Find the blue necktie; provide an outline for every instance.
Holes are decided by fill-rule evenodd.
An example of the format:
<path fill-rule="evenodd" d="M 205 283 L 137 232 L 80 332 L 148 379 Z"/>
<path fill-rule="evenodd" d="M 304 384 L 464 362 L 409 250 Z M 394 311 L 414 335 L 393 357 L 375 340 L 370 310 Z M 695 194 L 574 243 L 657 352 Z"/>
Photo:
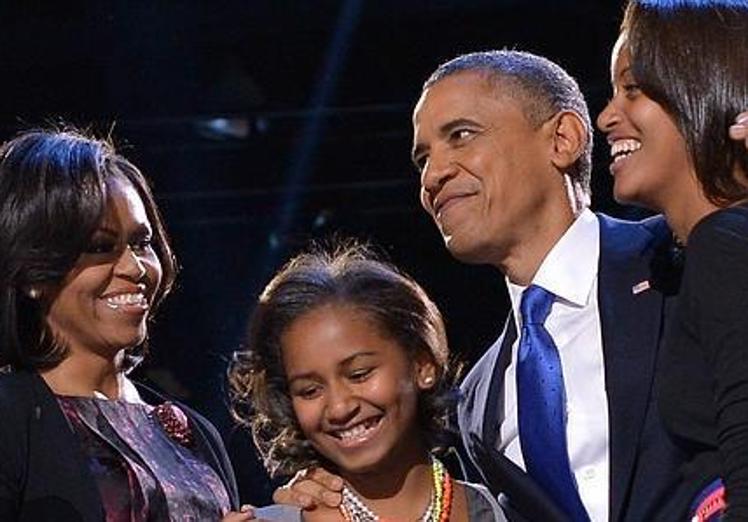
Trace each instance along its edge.
<path fill-rule="evenodd" d="M 523 322 L 517 358 L 517 384 L 518 418 L 520 442 L 527 472 L 535 481 L 573 521 L 588 521 L 589 517 L 578 493 L 568 457 L 566 438 L 565 392 L 562 369 L 558 350 L 544 324 L 555 298 L 553 294 L 538 286 L 531 285 L 523 292 L 520 309 Z"/>

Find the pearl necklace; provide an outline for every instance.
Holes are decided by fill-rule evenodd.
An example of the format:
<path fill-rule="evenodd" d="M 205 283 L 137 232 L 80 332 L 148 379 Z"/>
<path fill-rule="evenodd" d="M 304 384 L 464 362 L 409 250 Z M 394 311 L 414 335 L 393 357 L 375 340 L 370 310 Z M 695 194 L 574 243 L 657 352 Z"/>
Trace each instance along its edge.
<path fill-rule="evenodd" d="M 451 479 L 445 467 L 438 459 L 431 457 L 431 465 L 433 481 L 433 489 L 430 502 L 423 514 L 419 517 L 418 522 L 444 522 L 448 521 L 451 509 L 452 491 L 452 484 Z M 363 501 L 348 485 L 344 485 L 342 494 L 343 498 L 340 507 L 341 514 L 346 522 L 386 522 L 386 519 L 381 518 L 366 505 Z"/>

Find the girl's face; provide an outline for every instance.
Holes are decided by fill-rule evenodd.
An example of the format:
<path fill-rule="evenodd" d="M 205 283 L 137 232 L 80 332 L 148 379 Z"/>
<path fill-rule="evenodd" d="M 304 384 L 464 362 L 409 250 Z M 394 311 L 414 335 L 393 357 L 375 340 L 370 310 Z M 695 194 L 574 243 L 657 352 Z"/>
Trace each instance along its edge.
<path fill-rule="evenodd" d="M 673 201 L 687 201 L 689 192 L 696 188 L 694 171 L 686 147 L 685 141 L 672 119 L 660 105 L 643 93 L 637 84 L 631 69 L 631 58 L 625 36 L 621 34 L 613 50 L 611 61 L 611 78 L 614 95 L 597 119 L 598 128 L 606 134 L 611 148 L 612 161 L 610 171 L 614 177 L 614 195 L 618 202 L 639 204 L 658 211 L 665 211 Z"/>
<path fill-rule="evenodd" d="M 86 351 L 110 357 L 122 349 L 138 345 L 144 341 L 147 333 L 147 319 L 153 297 L 160 284 L 162 273 L 161 265 L 151 245 L 152 230 L 143 202 L 132 184 L 124 178 L 114 177 L 107 182 L 108 194 L 104 217 L 85 252 L 80 255 L 75 265 L 59 287 L 45 291 L 44 299 L 49 300 L 46 321 L 53 335 L 67 345 L 71 351 Z"/>
<path fill-rule="evenodd" d="M 342 474 L 380 473 L 409 461 L 424 451 L 418 425 L 417 408 L 419 392 L 434 385 L 435 367 L 430 361 L 411 361 L 403 347 L 383 333 L 367 312 L 349 305 L 331 304 L 318 307 L 296 319 L 281 337 L 283 361 L 294 411 L 302 431 L 318 453 L 336 465 Z"/>

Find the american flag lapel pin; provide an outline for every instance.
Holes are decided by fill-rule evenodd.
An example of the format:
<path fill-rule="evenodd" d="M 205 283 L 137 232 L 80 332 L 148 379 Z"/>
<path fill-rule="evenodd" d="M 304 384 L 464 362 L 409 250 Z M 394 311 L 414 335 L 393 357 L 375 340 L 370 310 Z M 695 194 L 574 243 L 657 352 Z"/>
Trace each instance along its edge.
<path fill-rule="evenodd" d="M 651 288 L 651 286 L 649 280 L 645 280 L 635 284 L 632 288 L 632 293 L 635 295 L 639 294 Z"/>

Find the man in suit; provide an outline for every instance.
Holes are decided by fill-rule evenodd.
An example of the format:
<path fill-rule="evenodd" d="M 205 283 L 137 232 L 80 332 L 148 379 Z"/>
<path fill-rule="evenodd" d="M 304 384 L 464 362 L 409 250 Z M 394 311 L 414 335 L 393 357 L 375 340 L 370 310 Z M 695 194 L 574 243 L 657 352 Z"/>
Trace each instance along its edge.
<path fill-rule="evenodd" d="M 438 227 L 449 251 L 461 262 L 494 265 L 505 277 L 513 308 L 501 337 L 483 356 L 463 382 L 457 420 L 467 456 L 468 478 L 486 482 L 499 497 L 512 520 L 557 520 L 640 521 L 656 519 L 658 510 L 678 496 L 677 467 L 681 460 L 662 428 L 653 395 L 654 373 L 666 301 L 652 286 L 649 263 L 656 251 L 668 242 L 669 232 L 661 219 L 627 224 L 589 211 L 592 130 L 586 103 L 575 81 L 560 67 L 544 58 L 512 50 L 464 54 L 440 66 L 426 82 L 413 114 L 414 143 L 412 157 L 421 175 L 421 202 Z M 524 295 L 539 291 L 547 306 L 540 330 L 556 363 L 543 362 L 538 368 L 553 367 L 553 374 L 532 374 L 519 363 L 520 343 L 533 335 L 519 334 L 525 320 Z M 533 411 L 533 394 L 554 391 L 543 398 L 559 406 Z M 310 482 L 295 488 L 302 502 L 317 494 Z M 276 495 L 276 500 L 291 500 L 287 490 Z M 320 483 L 330 483 L 318 473 Z M 545 451 L 552 446 L 561 451 Z"/>
<path fill-rule="evenodd" d="M 677 467 L 681 458 L 664 433 L 653 396 L 654 373 L 665 305 L 663 295 L 651 287 L 650 259 L 670 238 L 662 219 L 626 224 L 588 210 L 591 146 L 591 125 L 586 105 L 575 81 L 557 65 L 539 56 L 513 51 L 497 51 L 463 55 L 440 66 L 426 83 L 414 113 L 414 161 L 421 173 L 421 201 L 436 223 L 450 252 L 460 261 L 493 265 L 505 275 L 513 310 L 499 339 L 484 355 L 462 383 L 463 398 L 457 410 L 461 436 L 477 475 L 502 491 L 508 513 L 533 520 L 564 519 L 605 521 L 654 519 L 658 511 L 677 494 Z M 519 354 L 522 294 L 534 285 L 550 293 L 552 304 L 543 325 L 558 353 L 563 406 L 561 434 L 572 493 L 553 493 L 558 474 L 545 479 L 527 472 L 524 436 L 540 430 L 553 432 L 530 415 L 523 432 Z M 567 500 L 576 493 L 581 506 L 576 513 Z"/>

